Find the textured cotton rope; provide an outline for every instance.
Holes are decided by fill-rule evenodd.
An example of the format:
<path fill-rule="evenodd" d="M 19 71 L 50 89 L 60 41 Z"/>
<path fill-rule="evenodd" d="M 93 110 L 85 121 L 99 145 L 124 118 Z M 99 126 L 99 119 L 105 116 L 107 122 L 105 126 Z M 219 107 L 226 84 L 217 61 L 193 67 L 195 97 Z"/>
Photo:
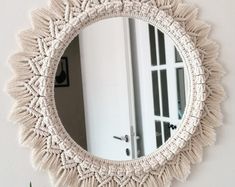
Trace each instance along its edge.
<path fill-rule="evenodd" d="M 8 85 L 9 94 L 17 101 L 10 118 L 20 125 L 20 140 L 22 144 L 32 149 L 32 159 L 35 167 L 48 171 L 55 186 L 107 187 L 152 187 L 162 187 L 170 185 L 173 178 L 184 181 L 189 174 L 191 165 L 201 161 L 204 146 L 212 144 L 215 140 L 215 127 L 221 123 L 222 119 L 220 104 L 224 95 L 220 82 L 223 70 L 217 62 L 218 49 L 216 44 L 207 38 L 210 30 L 209 26 L 201 21 L 197 20 L 197 9 L 178 0 L 144 0 L 140 2 L 134 1 L 94 1 L 88 0 L 84 1 L 72 0 L 52 0 L 50 8 L 35 10 L 32 15 L 33 29 L 23 31 L 20 35 L 21 52 L 14 54 L 10 61 L 14 70 L 15 76 Z M 174 136 L 152 154 L 136 160 L 119 162 L 101 159 L 91 155 L 74 142 L 65 130 L 60 120 L 56 109 L 54 97 L 54 78 L 59 60 L 68 45 L 82 28 L 98 20 L 118 16 L 125 16 L 137 18 L 147 21 L 160 29 L 171 37 L 183 58 L 187 68 L 190 80 L 190 95 L 181 126 Z"/>

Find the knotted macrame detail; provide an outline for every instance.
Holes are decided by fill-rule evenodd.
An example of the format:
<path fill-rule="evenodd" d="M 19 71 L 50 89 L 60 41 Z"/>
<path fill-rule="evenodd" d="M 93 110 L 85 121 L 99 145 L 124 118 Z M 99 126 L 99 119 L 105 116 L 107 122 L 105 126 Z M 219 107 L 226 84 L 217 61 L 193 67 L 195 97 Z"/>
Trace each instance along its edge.
<path fill-rule="evenodd" d="M 189 176 L 191 164 L 201 162 L 203 147 L 212 144 L 215 140 L 215 129 L 222 121 L 220 105 L 224 95 L 224 91 L 219 82 L 223 73 L 221 66 L 217 63 L 218 49 L 217 45 L 207 38 L 211 28 L 203 22 L 197 19 L 197 9 L 178 0 L 121 0 L 51 0 L 50 7 L 45 9 L 38 9 L 32 13 L 33 28 L 22 32 L 20 36 L 21 52 L 13 55 L 10 61 L 15 75 L 8 85 L 9 94 L 15 98 L 16 102 L 11 115 L 11 119 L 20 125 L 20 142 L 32 149 L 32 159 L 36 168 L 43 169 L 49 172 L 55 186 L 88 187 L 162 187 L 169 186 L 174 178 L 183 181 Z M 54 96 L 54 78 L 59 60 L 68 45 L 83 28 L 99 20 L 119 16 L 126 16 L 141 19 L 157 27 L 172 38 L 185 62 L 190 81 L 189 90 L 189 99 L 181 126 L 175 135 L 170 138 L 167 142 L 153 153 L 145 157 L 130 161 L 112 161 L 98 158 L 88 153 L 73 141 L 64 128 L 57 113 Z"/>

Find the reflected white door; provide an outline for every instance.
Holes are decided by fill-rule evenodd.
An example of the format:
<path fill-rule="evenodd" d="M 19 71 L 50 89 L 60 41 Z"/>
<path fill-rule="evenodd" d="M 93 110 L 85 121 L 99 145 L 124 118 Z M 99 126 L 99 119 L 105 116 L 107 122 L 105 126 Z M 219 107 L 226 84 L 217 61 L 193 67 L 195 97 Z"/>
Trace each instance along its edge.
<path fill-rule="evenodd" d="M 161 32 L 157 29 L 145 22 L 138 20 L 131 20 L 131 30 L 133 34 L 131 38 L 132 49 L 133 67 L 136 67 L 134 72 L 136 93 L 136 106 L 141 109 L 137 113 L 138 118 L 137 123 L 137 133 L 140 134 L 140 146 L 138 146 L 142 155 L 146 155 L 151 153 L 159 147 L 173 135 L 180 124 L 186 101 L 185 94 L 184 64 L 177 51 L 171 38 Z"/>
<path fill-rule="evenodd" d="M 114 19 L 109 19 L 99 22 L 99 24 L 93 24 L 83 31 L 79 36 L 80 44 L 81 64 L 83 84 L 83 90 L 86 126 L 87 140 L 87 147 L 89 152 L 100 157 L 115 160 L 127 160 L 136 157 L 135 148 L 135 143 L 132 136 L 135 131 L 135 120 L 132 72 L 131 64 L 128 25 L 127 21 L 122 18 L 116 18 Z M 128 142 L 114 138 L 114 136 L 121 137 L 128 135 Z"/>

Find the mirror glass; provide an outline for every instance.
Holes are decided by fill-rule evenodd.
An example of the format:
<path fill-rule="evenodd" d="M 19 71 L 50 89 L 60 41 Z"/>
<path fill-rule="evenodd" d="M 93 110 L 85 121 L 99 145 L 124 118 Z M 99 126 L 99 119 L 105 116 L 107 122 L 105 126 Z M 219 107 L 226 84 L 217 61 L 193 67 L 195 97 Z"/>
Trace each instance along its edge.
<path fill-rule="evenodd" d="M 188 83 L 185 65 L 171 38 L 155 27 L 143 21 L 136 19 L 119 17 L 102 20 L 84 28 L 76 38 L 69 45 L 59 63 L 55 79 L 55 98 L 59 116 L 65 128 L 70 135 L 79 145 L 92 154 L 105 159 L 116 160 L 131 160 L 152 153 L 169 139 L 179 128 L 186 104 Z"/>

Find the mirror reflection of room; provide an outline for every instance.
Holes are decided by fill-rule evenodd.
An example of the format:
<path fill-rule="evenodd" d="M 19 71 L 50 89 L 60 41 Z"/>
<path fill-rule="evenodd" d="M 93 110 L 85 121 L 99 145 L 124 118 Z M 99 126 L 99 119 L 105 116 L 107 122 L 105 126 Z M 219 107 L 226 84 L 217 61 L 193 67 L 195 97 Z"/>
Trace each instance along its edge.
<path fill-rule="evenodd" d="M 113 160 L 131 160 L 152 153 L 166 142 L 177 130 L 181 123 L 186 105 L 187 95 L 187 83 L 188 83 L 185 65 L 171 38 L 155 27 L 143 21 L 136 19 L 119 17 L 102 20 L 83 29 L 67 48 L 58 66 L 55 83 L 55 98 L 58 111 L 61 120 L 65 128 L 72 138 L 83 148 L 92 154 L 102 158 Z"/>

